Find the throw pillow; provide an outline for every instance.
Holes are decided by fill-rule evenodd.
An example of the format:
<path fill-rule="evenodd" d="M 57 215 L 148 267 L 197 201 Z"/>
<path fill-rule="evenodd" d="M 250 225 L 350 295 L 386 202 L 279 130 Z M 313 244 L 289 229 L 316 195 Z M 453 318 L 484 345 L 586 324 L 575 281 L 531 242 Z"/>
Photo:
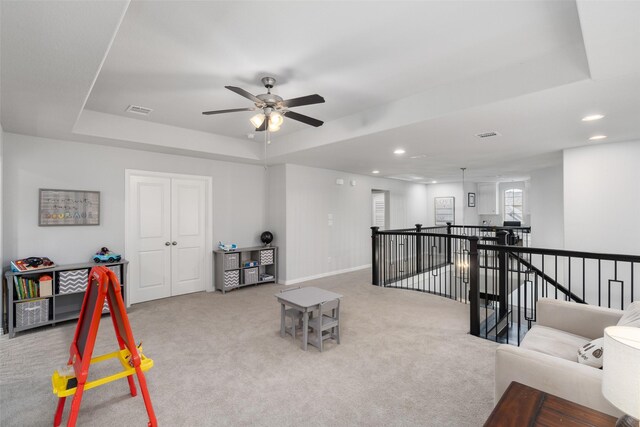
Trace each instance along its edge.
<path fill-rule="evenodd" d="M 579 363 L 594 367 L 600 369 L 603 365 L 603 344 L 604 338 L 598 338 L 587 343 L 581 347 L 578 351 L 578 361 Z"/>
<path fill-rule="evenodd" d="M 617 326 L 623 326 L 640 327 L 640 301 L 635 301 L 630 304 L 624 311 L 624 313 L 617 324 Z"/>

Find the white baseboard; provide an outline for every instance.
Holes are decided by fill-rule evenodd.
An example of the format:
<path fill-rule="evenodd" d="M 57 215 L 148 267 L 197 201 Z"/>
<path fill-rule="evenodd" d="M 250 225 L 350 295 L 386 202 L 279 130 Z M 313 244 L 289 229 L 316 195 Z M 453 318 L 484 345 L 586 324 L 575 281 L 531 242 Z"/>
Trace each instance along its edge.
<path fill-rule="evenodd" d="M 329 272 L 311 276 L 289 280 L 279 282 L 285 285 L 289 285 L 296 284 L 307 281 L 327 277 L 337 275 L 369 268 L 371 267 L 371 263 L 366 265 L 363 265 L 351 268 L 341 270 L 337 270 Z"/>

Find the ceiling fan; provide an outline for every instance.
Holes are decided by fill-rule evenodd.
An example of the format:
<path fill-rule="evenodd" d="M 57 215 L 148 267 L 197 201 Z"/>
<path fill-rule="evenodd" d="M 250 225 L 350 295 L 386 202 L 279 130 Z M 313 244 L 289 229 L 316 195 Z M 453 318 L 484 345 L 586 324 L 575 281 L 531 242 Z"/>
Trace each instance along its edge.
<path fill-rule="evenodd" d="M 323 121 L 288 110 L 293 107 L 316 104 L 325 102 L 324 98 L 320 95 L 316 94 L 285 100 L 281 97 L 270 93 L 276 81 L 273 77 L 266 76 L 261 79 L 261 81 L 267 90 L 266 94 L 254 95 L 241 88 L 232 86 L 224 86 L 228 89 L 254 102 L 255 107 L 208 111 L 201 113 L 204 115 L 208 115 L 246 111 L 261 111 L 250 119 L 256 131 L 263 131 L 267 130 L 271 132 L 278 131 L 284 120 L 284 116 L 297 121 L 316 127 L 322 126 Z"/>

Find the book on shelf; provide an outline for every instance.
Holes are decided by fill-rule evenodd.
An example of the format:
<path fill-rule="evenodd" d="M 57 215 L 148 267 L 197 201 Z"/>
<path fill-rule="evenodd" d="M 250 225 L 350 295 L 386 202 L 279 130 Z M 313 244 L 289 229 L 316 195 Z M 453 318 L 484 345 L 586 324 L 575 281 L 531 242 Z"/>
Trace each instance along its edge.
<path fill-rule="evenodd" d="M 47 296 L 51 296 L 51 280 L 49 277 L 49 283 L 48 294 L 41 294 L 40 285 L 38 281 L 33 279 L 20 276 L 14 276 L 14 286 L 15 290 L 16 300 L 20 300 L 41 297 Z"/>

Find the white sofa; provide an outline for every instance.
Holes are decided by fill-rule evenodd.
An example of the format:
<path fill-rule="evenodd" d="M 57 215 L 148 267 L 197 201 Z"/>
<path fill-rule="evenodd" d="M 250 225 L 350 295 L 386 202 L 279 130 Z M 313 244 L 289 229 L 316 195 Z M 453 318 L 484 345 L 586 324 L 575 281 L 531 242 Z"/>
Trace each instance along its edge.
<path fill-rule="evenodd" d="M 601 391 L 602 379 L 602 370 L 577 362 L 577 350 L 591 340 L 603 337 L 605 327 L 617 325 L 624 312 L 619 310 L 543 298 L 537 302 L 537 322 L 525 336 L 519 347 L 511 345 L 500 345 L 496 351 L 496 364 L 494 398 L 496 404 L 512 380 L 516 381 L 574 402 L 617 417 L 623 414 L 604 398 Z"/>

